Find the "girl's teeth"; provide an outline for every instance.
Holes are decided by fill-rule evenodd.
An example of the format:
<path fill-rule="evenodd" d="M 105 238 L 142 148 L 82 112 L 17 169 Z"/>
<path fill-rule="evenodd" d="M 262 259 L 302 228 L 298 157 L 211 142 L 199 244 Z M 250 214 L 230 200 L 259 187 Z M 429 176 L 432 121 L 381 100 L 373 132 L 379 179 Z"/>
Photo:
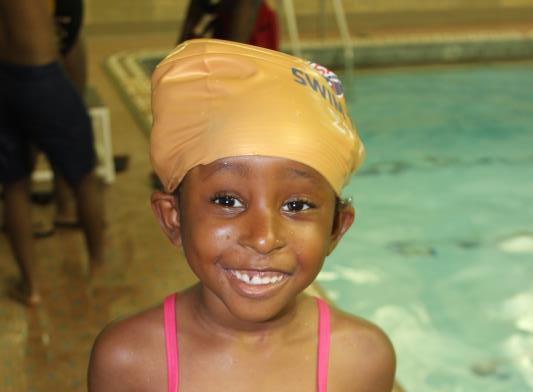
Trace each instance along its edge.
<path fill-rule="evenodd" d="M 264 285 L 277 283 L 283 279 L 282 275 L 273 276 L 269 277 L 261 277 L 256 275 L 251 278 L 248 274 L 233 270 L 231 273 L 239 280 L 245 283 L 252 285 Z"/>

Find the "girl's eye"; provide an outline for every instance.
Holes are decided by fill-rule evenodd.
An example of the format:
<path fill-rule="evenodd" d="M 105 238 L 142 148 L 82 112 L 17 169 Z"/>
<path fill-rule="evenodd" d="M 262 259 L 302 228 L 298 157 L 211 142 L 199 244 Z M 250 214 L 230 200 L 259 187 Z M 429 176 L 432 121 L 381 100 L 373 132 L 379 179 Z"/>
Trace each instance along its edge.
<path fill-rule="evenodd" d="M 315 206 L 311 203 L 304 200 L 292 200 L 285 203 L 282 207 L 282 211 L 289 212 L 298 212 L 306 210 L 314 207 Z"/>
<path fill-rule="evenodd" d="M 212 202 L 223 207 L 230 208 L 239 208 L 243 207 L 243 206 L 242 202 L 235 197 L 230 195 L 219 195 L 214 197 L 213 196 Z"/>

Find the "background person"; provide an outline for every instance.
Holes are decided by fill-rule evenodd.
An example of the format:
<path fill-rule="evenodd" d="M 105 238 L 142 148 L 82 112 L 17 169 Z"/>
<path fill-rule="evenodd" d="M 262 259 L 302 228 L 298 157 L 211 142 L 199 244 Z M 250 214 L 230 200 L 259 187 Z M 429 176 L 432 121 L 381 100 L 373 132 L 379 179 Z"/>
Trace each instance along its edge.
<path fill-rule="evenodd" d="M 208 0 L 190 1 L 189 5 L 178 43 L 195 38 L 215 38 L 250 44 L 275 50 L 279 49 L 279 34 L 276 13 L 271 9 L 266 1 L 258 0 L 223 0 L 215 2 Z"/>
<path fill-rule="evenodd" d="M 103 200 L 97 177 L 94 173 L 95 155 L 90 119 L 80 96 L 66 76 L 59 60 L 59 47 L 47 0 L 0 0 L 0 86 L 0 174 L 4 195 L 4 220 L 10 244 L 22 277 L 19 293 L 25 303 L 32 305 L 41 301 L 35 274 L 36 257 L 32 236 L 30 193 L 30 176 L 33 165 L 30 145 L 34 145 L 44 152 L 53 166 L 73 189 L 77 207 L 78 216 L 84 232 L 92 273 L 96 271 L 103 263 Z"/>

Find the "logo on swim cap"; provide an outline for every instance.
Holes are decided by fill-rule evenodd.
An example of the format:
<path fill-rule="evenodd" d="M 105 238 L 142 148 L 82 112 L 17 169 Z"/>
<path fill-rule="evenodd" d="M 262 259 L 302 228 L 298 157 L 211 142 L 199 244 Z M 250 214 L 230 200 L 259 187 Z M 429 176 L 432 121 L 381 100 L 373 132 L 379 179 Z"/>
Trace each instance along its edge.
<path fill-rule="evenodd" d="M 340 80 L 336 74 L 325 67 L 317 63 L 309 62 L 310 67 L 316 71 L 326 80 L 328 84 L 332 89 L 337 97 L 343 97 L 343 89 L 342 84 Z"/>

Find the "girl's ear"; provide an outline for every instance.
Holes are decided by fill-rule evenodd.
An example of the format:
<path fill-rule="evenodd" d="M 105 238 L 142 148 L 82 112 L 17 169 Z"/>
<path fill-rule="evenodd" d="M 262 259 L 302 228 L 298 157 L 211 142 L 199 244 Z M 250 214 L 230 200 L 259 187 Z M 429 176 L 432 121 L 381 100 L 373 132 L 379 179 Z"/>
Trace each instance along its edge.
<path fill-rule="evenodd" d="M 351 226 L 355 218 L 355 211 L 353 206 L 349 203 L 341 206 L 337 212 L 337 216 L 335 219 L 334 226 L 331 234 L 330 243 L 328 251 L 328 255 L 334 250 L 340 240 L 346 232 Z"/>
<path fill-rule="evenodd" d="M 177 199 L 174 195 L 165 193 L 158 191 L 154 191 L 151 197 L 151 203 L 152 209 L 164 232 L 172 243 L 176 246 L 181 246 L 180 221 L 179 207 Z"/>

